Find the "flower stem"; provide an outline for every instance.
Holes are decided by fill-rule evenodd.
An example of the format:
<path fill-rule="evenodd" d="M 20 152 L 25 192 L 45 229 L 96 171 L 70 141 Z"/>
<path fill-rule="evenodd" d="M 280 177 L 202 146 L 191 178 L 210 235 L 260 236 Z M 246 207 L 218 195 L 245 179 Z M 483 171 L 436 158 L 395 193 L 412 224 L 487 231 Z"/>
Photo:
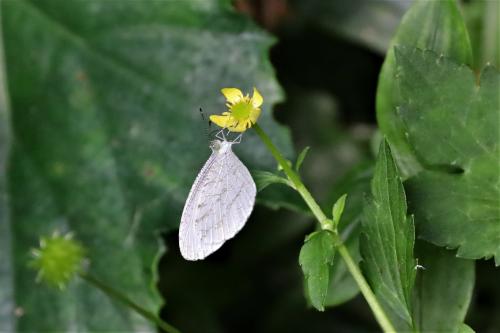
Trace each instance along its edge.
<path fill-rule="evenodd" d="M 103 292 L 108 296 L 113 299 L 118 301 L 132 309 L 140 315 L 151 322 L 159 327 L 163 330 L 168 333 L 180 333 L 180 331 L 171 325 L 167 323 L 160 318 L 155 314 L 136 303 L 119 291 L 105 284 L 94 277 L 84 272 L 79 272 L 80 277 L 91 285 L 95 287 Z"/>
<path fill-rule="evenodd" d="M 280 152 L 272 142 L 268 135 L 262 130 L 258 124 L 254 124 L 253 127 L 260 138 L 274 157 L 296 189 L 302 197 L 320 224 L 322 229 L 327 229 L 334 232 L 337 242 L 337 247 L 340 254 L 346 263 L 348 269 L 353 277 L 375 316 L 376 320 L 385 332 L 396 332 L 396 331 L 361 272 L 357 264 L 355 263 L 345 245 L 341 242 L 337 231 L 315 200 L 302 182 L 299 175 L 291 168 L 287 160 L 282 156 Z"/>

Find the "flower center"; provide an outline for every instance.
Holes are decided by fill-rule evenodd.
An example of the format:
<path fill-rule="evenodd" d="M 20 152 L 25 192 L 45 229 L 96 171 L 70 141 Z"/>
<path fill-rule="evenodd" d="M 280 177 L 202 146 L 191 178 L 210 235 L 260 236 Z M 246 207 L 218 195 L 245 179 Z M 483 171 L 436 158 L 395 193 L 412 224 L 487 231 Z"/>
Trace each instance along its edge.
<path fill-rule="evenodd" d="M 232 106 L 231 109 L 232 116 L 238 121 L 242 121 L 248 119 L 253 108 L 251 104 L 246 101 L 241 101 Z"/>

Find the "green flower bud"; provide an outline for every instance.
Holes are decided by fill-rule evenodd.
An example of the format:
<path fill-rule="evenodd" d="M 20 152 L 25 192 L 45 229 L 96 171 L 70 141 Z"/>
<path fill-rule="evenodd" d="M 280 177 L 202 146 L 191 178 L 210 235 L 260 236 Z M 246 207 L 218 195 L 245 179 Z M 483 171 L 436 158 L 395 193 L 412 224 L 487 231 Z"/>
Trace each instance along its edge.
<path fill-rule="evenodd" d="M 41 281 L 53 286 L 59 287 L 60 289 L 64 289 L 77 273 L 81 270 L 83 262 L 85 258 L 85 250 L 81 244 L 74 239 L 71 233 L 61 235 L 56 230 L 51 237 L 42 237 L 40 240 L 40 247 L 32 250 L 33 259 L 30 261 L 29 266 L 37 270 L 37 282 Z"/>

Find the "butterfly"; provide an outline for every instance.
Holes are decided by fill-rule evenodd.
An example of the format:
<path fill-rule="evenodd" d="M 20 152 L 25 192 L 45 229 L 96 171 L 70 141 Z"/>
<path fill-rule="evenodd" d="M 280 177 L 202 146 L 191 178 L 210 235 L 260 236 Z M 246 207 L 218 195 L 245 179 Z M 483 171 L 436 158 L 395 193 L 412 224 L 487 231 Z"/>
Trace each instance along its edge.
<path fill-rule="evenodd" d="M 254 207 L 256 194 L 256 186 L 248 170 L 232 150 L 232 145 L 241 142 L 241 135 L 233 141 L 228 141 L 223 130 L 216 134 L 216 139 L 211 142 L 210 146 L 212 153 L 196 178 L 183 209 L 179 231 L 179 245 L 182 256 L 188 260 L 202 260 L 221 247 L 225 241 L 232 238 L 242 229 L 249 217 Z"/>

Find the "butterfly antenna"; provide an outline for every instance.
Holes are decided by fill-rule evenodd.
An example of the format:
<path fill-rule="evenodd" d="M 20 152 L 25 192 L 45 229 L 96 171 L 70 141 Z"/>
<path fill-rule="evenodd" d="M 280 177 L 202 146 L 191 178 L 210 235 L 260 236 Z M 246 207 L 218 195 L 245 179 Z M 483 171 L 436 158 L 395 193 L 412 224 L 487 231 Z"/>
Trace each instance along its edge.
<path fill-rule="evenodd" d="M 207 124 L 208 124 L 205 128 L 205 133 L 208 141 L 210 141 L 212 131 L 211 130 L 211 125 L 212 123 L 209 119 Z M 201 117 L 203 122 L 206 123 L 206 119 L 205 114 L 202 108 L 200 107 L 199 109 Z"/>

